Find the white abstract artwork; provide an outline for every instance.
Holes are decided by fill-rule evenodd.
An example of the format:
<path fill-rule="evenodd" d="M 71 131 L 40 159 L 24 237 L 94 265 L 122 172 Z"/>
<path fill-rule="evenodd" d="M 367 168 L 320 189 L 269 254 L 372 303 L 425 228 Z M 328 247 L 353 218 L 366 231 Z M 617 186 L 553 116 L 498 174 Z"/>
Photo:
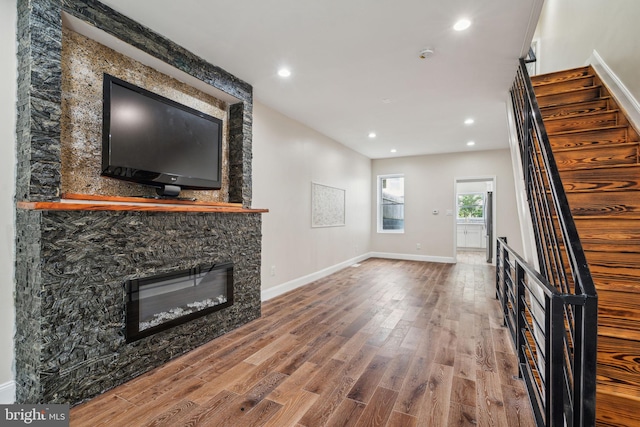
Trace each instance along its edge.
<path fill-rule="evenodd" d="M 345 190 L 312 182 L 312 227 L 332 227 L 345 225 Z"/>

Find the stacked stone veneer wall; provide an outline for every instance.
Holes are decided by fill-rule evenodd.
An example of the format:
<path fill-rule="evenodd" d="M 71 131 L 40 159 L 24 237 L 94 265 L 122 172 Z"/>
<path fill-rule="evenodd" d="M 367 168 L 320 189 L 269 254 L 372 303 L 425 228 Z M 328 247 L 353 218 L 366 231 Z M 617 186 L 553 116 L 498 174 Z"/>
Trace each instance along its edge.
<path fill-rule="evenodd" d="M 43 211 L 18 211 L 17 222 L 20 238 L 18 249 L 26 268 L 19 269 L 16 293 L 18 334 L 17 341 L 18 400 L 22 402 L 79 402 L 111 388 L 260 316 L 260 214 L 182 213 Z M 124 280 L 188 268 L 201 263 L 218 263 L 227 261 L 234 262 L 234 304 L 225 309 L 132 343 L 126 343 L 124 334 L 126 294 L 123 285 Z"/>
<path fill-rule="evenodd" d="M 16 385 L 18 402 L 78 403 L 122 383 L 260 315 L 260 214 L 100 211 L 38 211 L 17 209 L 16 272 Z M 20 201 L 58 201 L 61 190 L 61 81 L 62 13 L 66 12 L 185 72 L 235 97 L 239 102 L 229 107 L 229 201 L 251 206 L 251 137 L 252 87 L 219 68 L 207 63 L 179 46 L 98 2 L 89 0 L 18 0 L 18 97 L 16 198 Z M 124 280 L 185 268 L 202 263 L 229 261 L 234 261 L 234 306 L 130 344 L 124 342 Z"/>

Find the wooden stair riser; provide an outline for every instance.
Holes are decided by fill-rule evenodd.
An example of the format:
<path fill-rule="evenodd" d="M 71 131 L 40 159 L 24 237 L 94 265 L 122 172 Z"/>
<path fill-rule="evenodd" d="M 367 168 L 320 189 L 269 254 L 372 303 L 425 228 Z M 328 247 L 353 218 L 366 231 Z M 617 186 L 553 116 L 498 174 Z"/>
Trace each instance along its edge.
<path fill-rule="evenodd" d="M 630 191 L 626 192 L 610 192 L 588 193 L 568 193 L 567 198 L 573 215 L 581 217 L 592 216 L 597 216 L 624 217 L 629 215 L 636 219 L 640 214 L 640 193 Z"/>
<path fill-rule="evenodd" d="M 561 177 L 566 192 L 587 191 L 609 191 L 632 190 L 640 190 L 640 165 L 634 165 L 626 167 L 615 167 L 590 169 L 562 170 Z"/>
<path fill-rule="evenodd" d="M 578 78 L 571 79 L 534 86 L 534 91 L 537 97 L 546 95 L 566 92 L 578 89 L 586 88 L 594 86 L 594 76 L 585 76 Z"/>
<path fill-rule="evenodd" d="M 611 279 L 612 281 L 619 280 L 625 281 L 634 280 L 640 280 L 640 278 L 637 267 L 626 265 L 622 265 L 621 263 L 617 263 L 607 264 L 609 263 L 598 264 L 589 260 L 589 253 L 586 257 L 591 273 L 594 278 L 605 277 Z"/>
<path fill-rule="evenodd" d="M 543 119 L 552 118 L 566 117 L 591 113 L 601 112 L 610 109 L 609 98 L 601 98 L 596 100 L 549 107 L 543 108 L 542 107 L 541 112 Z"/>
<path fill-rule="evenodd" d="M 600 384 L 606 384 L 619 392 L 635 393 L 635 391 L 640 390 L 640 364 L 636 360 L 640 354 L 640 342 L 605 336 L 598 336 L 598 356 L 597 379 Z"/>
<path fill-rule="evenodd" d="M 612 144 L 607 146 L 586 148 L 573 150 L 560 151 L 556 151 L 554 155 L 558 169 L 561 171 L 567 169 L 586 168 L 590 168 L 609 165 L 630 164 L 637 163 L 638 155 L 638 145 L 634 143 L 632 144 Z"/>
<path fill-rule="evenodd" d="M 615 393 L 600 392 L 600 389 L 605 387 L 598 387 L 596 398 L 596 414 L 598 427 L 636 427 L 640 425 L 640 412 L 637 407 L 640 407 L 640 401 L 635 396 L 627 395 L 622 395 Z"/>
<path fill-rule="evenodd" d="M 540 96 L 536 96 L 540 108 L 545 107 L 564 104 L 587 101 L 594 100 L 600 97 L 601 93 L 600 91 L 601 87 L 599 86 L 589 87 L 591 88 L 578 89 L 562 93 L 551 94 Z"/>
<path fill-rule="evenodd" d="M 631 219 L 574 217 L 574 220 L 583 248 L 589 251 L 640 252 L 640 221 Z"/>
<path fill-rule="evenodd" d="M 635 293 L 640 292 L 638 288 L 640 284 L 637 280 L 632 280 L 632 281 L 616 279 L 609 277 L 601 277 L 595 276 L 593 279 L 597 289 L 603 289 L 614 290 L 620 292 L 624 292 Z M 636 340 L 640 342 L 640 330 L 639 333 Z"/>
<path fill-rule="evenodd" d="M 602 129 L 592 129 L 581 131 L 572 131 L 561 133 L 548 134 L 549 139 L 552 149 L 578 148 L 585 147 L 591 147 L 597 145 L 620 144 L 628 142 L 628 133 L 626 127 L 610 127 Z"/>
<path fill-rule="evenodd" d="M 584 129 L 594 129 L 602 127 L 610 127 L 618 124 L 618 112 L 614 110 L 598 113 L 594 113 L 578 116 L 571 116 L 560 118 L 552 119 L 545 122 L 545 127 L 549 135 L 560 132 L 574 131 Z"/>
<path fill-rule="evenodd" d="M 530 77 L 535 88 L 539 85 L 569 80 L 586 76 L 586 75 L 591 74 L 590 69 L 588 66 L 578 68 L 569 70 L 559 71 Z"/>
<path fill-rule="evenodd" d="M 598 320 L 600 325 L 614 327 L 620 329 L 629 329 L 636 330 L 640 329 L 640 293 L 628 292 L 621 292 L 613 290 L 604 289 L 598 286 Z"/>

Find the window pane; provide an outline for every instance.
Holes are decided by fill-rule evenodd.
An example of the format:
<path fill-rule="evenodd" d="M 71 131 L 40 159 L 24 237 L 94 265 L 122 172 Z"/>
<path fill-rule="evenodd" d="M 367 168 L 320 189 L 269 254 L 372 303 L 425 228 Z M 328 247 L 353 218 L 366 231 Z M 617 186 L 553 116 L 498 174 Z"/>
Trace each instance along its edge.
<path fill-rule="evenodd" d="M 481 193 L 470 193 L 466 194 L 458 194 L 457 198 L 458 200 L 458 218 L 461 219 L 467 218 L 476 219 L 480 219 L 484 218 L 484 195 Z"/>
<path fill-rule="evenodd" d="M 381 220 L 381 230 L 385 231 L 390 230 L 404 230 L 404 177 L 385 177 L 381 179 L 380 185 L 381 191 L 380 198 L 382 219 Z"/>

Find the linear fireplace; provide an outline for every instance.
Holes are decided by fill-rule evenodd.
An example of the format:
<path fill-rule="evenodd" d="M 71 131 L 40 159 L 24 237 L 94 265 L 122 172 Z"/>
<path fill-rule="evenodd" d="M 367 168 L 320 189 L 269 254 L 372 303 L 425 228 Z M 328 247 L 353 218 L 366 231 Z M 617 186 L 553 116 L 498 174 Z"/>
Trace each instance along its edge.
<path fill-rule="evenodd" d="M 125 287 L 127 293 L 126 316 L 126 342 L 132 342 L 232 305 L 233 301 L 233 263 L 228 263 L 198 266 L 193 268 L 127 281 Z"/>

